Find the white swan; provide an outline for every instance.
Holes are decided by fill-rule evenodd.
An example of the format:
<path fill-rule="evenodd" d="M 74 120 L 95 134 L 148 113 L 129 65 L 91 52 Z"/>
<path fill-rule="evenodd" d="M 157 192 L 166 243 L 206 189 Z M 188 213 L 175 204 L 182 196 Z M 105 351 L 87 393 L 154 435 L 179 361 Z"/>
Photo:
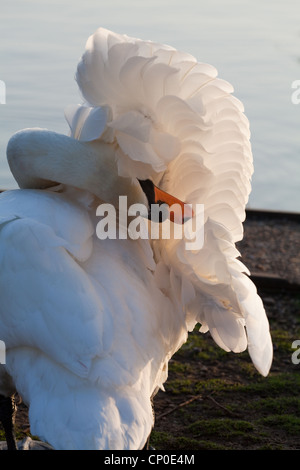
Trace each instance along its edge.
<path fill-rule="evenodd" d="M 77 80 L 86 103 L 65 111 L 71 130 L 70 137 L 39 129 L 21 131 L 12 137 L 7 150 L 9 164 L 21 190 L 3 192 L 0 201 L 1 226 L 0 339 L 6 343 L 6 364 L 0 367 L 0 394 L 8 396 L 17 389 L 29 407 L 31 431 L 57 449 L 142 449 L 153 426 L 151 397 L 167 378 L 168 361 L 186 340 L 188 333 L 200 322 L 202 332 L 209 330 L 217 344 L 227 351 L 239 352 L 248 349 L 254 365 L 262 375 L 267 375 L 272 361 L 272 347 L 268 323 L 262 303 L 239 257 L 234 243 L 242 238 L 242 227 L 253 167 L 248 125 L 241 103 L 231 95 L 232 87 L 218 78 L 214 68 L 168 46 L 134 39 L 99 28 L 88 41 L 77 71 Z M 97 217 L 96 208 L 101 202 L 110 203 L 118 209 L 119 195 L 128 195 L 129 204 L 148 201 L 138 180 L 149 179 L 162 189 L 191 204 L 204 204 L 204 244 L 198 249 L 186 250 L 185 239 L 99 239 L 96 234 Z"/>

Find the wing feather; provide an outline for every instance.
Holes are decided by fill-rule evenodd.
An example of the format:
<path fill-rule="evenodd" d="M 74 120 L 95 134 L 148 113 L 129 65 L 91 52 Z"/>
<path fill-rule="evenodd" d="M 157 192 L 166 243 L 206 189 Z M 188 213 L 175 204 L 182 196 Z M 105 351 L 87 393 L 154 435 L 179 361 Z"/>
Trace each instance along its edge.
<path fill-rule="evenodd" d="M 89 42 L 78 68 L 77 80 L 82 93 L 91 106 L 108 105 L 112 110 L 116 142 L 120 148 L 117 153 L 120 172 L 138 176 L 149 176 L 166 191 L 189 203 L 204 205 L 204 231 L 204 242 L 202 248 L 189 253 L 185 248 L 185 240 L 165 240 L 153 244 L 157 260 L 162 256 L 171 273 L 176 272 L 182 283 L 182 301 L 186 305 L 189 326 L 195 321 L 202 321 L 204 331 L 208 326 L 216 341 L 225 349 L 237 351 L 245 347 L 247 336 L 249 343 L 249 350 L 256 367 L 265 374 L 271 362 L 271 342 L 268 324 L 263 307 L 254 287 L 246 276 L 247 268 L 239 261 L 235 243 L 243 237 L 243 222 L 245 218 L 245 209 L 251 188 L 253 169 L 249 124 L 242 104 L 233 94 L 233 86 L 218 77 L 216 69 L 208 64 L 198 63 L 194 57 L 164 45 L 138 40 L 99 29 Z M 146 143 L 128 138 L 129 128 L 125 139 L 118 128 L 121 117 L 126 118 L 132 110 L 140 113 L 140 125 L 147 119 L 149 135 Z M 192 290 L 187 287 L 190 281 L 193 285 L 196 300 L 188 302 L 189 294 Z M 153 136 L 158 131 L 168 139 L 154 140 Z M 243 300 L 242 292 L 246 285 L 248 290 L 247 302 Z M 258 349 L 256 335 L 265 349 Z M 168 144 L 170 148 L 169 159 L 167 154 Z M 131 126 L 139 126 L 136 120 Z M 109 76 L 110 84 L 105 86 Z"/>

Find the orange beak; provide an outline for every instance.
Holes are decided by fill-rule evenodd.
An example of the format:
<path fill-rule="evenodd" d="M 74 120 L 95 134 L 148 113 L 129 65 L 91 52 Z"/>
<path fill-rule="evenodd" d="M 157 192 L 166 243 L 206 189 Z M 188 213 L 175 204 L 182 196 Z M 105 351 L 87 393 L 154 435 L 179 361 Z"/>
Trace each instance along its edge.
<path fill-rule="evenodd" d="M 175 197 L 160 189 L 154 185 L 154 194 L 155 204 L 166 204 L 169 208 L 169 217 L 171 221 L 175 223 L 182 224 L 188 220 L 193 217 L 194 213 L 190 204 L 187 204 Z"/>
<path fill-rule="evenodd" d="M 173 222 L 179 224 L 183 224 L 194 216 L 194 213 L 190 204 L 187 204 L 177 198 L 158 188 L 150 179 L 144 180 L 138 180 L 148 200 L 149 208 L 148 218 L 151 220 L 151 213 L 152 205 L 162 205 L 166 206 L 164 215 L 162 216 L 162 220 L 156 220 L 159 221 L 165 220 L 165 218 L 169 218 Z"/>

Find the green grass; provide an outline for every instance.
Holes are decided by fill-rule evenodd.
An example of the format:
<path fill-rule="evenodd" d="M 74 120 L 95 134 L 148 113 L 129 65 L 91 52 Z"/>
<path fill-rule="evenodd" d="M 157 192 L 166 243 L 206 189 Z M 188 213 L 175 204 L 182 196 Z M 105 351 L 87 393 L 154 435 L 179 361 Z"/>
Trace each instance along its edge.
<path fill-rule="evenodd" d="M 292 443 L 300 448 L 300 419 L 299 376 L 282 373 L 263 380 L 259 379 L 250 384 L 230 384 L 218 379 L 204 381 L 201 388 L 203 397 L 177 409 L 167 416 L 164 423 L 159 423 L 163 432 L 155 431 L 151 438 L 152 445 L 158 449 L 173 449 L 180 448 L 178 442 L 183 439 L 187 449 L 245 449 L 279 449 L 286 448 L 286 440 L 292 439 Z M 183 386 L 179 379 L 173 379 L 168 389 L 176 398 L 180 392 L 185 393 L 188 389 L 187 383 L 182 378 Z M 200 391 L 197 382 L 194 388 L 196 393 Z M 169 419 L 173 420 L 173 426 L 169 424 Z M 298 445 L 296 440 L 294 436 L 298 436 Z M 166 431 L 170 427 L 170 432 Z"/>

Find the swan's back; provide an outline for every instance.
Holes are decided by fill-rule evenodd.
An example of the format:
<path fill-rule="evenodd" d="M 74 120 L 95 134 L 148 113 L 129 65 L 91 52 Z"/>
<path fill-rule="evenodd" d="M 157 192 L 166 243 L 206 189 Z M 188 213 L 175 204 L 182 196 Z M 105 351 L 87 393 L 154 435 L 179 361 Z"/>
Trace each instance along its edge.
<path fill-rule="evenodd" d="M 1 302 L 1 333 L 7 348 L 6 368 L 29 407 L 31 432 L 58 449 L 135 449 L 143 447 L 154 423 L 150 399 L 157 386 L 162 386 L 166 378 L 168 353 L 187 337 L 182 311 L 176 309 L 157 286 L 154 274 L 155 265 L 148 240 L 97 240 L 94 229 L 95 206 L 88 207 L 92 198 L 79 193 L 78 200 L 69 194 L 30 190 L 5 192 L 0 199 L 0 209 L 5 219 L 0 231 L 0 244 L 6 247 L 1 256 L 1 268 L 5 273 L 0 282 Z"/>

